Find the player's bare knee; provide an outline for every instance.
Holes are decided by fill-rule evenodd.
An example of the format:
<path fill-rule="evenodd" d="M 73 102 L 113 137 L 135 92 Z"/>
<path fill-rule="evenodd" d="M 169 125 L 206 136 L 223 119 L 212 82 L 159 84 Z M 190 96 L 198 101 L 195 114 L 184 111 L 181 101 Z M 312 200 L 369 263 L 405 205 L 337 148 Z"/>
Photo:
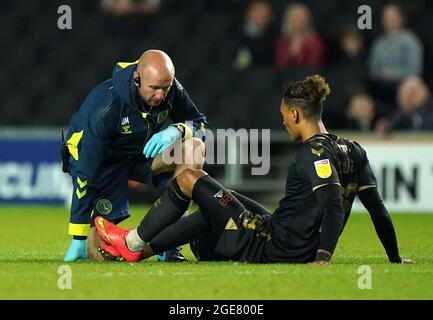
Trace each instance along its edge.
<path fill-rule="evenodd" d="M 193 138 L 186 140 L 183 144 L 183 153 L 185 157 L 184 161 L 184 165 L 187 165 L 193 168 L 201 169 L 204 163 L 205 159 L 205 144 L 201 139 L 197 138 Z"/>
<path fill-rule="evenodd" d="M 202 154 L 203 156 L 205 152 L 205 145 L 202 139 L 194 137 L 194 138 L 190 139 L 192 140 L 194 150 L 196 150 Z"/>
<path fill-rule="evenodd" d="M 191 197 L 193 187 L 197 180 L 206 174 L 207 173 L 200 169 L 189 168 L 185 168 L 176 178 L 178 184 L 182 192 L 186 195 L 190 197 Z"/>
<path fill-rule="evenodd" d="M 189 184 L 192 182 L 194 177 L 196 173 L 196 171 L 200 171 L 202 170 L 191 168 L 185 168 L 177 175 L 176 179 L 178 184 L 181 189 L 184 188 L 188 188 Z"/>

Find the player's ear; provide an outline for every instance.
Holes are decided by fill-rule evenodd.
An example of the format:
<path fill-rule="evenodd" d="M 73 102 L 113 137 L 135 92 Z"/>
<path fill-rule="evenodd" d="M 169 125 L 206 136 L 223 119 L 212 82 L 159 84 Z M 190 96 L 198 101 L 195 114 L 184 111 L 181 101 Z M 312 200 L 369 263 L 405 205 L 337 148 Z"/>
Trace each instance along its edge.
<path fill-rule="evenodd" d="M 298 122 L 299 124 L 300 118 L 300 114 L 298 109 L 294 108 L 291 109 L 291 110 L 293 122 L 297 124 Z"/>

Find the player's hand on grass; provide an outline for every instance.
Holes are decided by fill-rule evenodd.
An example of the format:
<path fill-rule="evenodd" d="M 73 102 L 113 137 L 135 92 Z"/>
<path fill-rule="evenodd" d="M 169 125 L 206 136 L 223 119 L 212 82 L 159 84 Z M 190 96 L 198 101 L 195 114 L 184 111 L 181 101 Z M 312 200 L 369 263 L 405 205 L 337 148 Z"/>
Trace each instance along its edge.
<path fill-rule="evenodd" d="M 181 136 L 180 130 L 173 126 L 170 126 L 165 129 L 153 135 L 149 141 L 145 145 L 143 152 L 146 158 L 154 158 L 157 154 L 161 154 L 165 150 Z"/>
<path fill-rule="evenodd" d="M 81 240 L 73 239 L 70 245 L 64 258 L 65 263 L 66 262 L 70 262 L 80 260 L 86 260 L 87 258 L 87 240 Z"/>

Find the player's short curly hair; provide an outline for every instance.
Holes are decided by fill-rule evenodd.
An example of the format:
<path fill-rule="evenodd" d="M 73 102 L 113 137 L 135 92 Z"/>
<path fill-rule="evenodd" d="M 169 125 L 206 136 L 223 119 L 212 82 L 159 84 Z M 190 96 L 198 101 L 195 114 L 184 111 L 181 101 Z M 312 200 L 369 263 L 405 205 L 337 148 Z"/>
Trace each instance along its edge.
<path fill-rule="evenodd" d="M 303 80 L 284 85 L 285 88 L 284 99 L 285 104 L 290 107 L 296 106 L 302 109 L 304 115 L 308 118 L 312 118 L 317 119 L 321 117 L 323 108 L 322 103 L 330 93 L 330 88 L 324 77 L 317 75 L 309 76 Z"/>

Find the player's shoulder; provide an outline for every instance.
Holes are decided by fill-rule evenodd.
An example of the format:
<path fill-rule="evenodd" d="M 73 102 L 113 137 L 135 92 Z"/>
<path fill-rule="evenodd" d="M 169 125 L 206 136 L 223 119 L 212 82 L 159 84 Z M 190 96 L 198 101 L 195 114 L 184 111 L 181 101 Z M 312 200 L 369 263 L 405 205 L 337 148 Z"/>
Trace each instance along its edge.
<path fill-rule="evenodd" d="M 300 148 L 299 153 L 298 152 L 299 157 L 308 158 L 313 156 L 313 158 L 320 158 L 324 156 L 328 156 L 332 150 L 330 141 L 328 136 L 324 134 L 320 134 L 312 137 L 304 142 Z"/>
<path fill-rule="evenodd" d="M 362 146 L 356 141 L 346 138 L 339 137 L 339 141 L 337 141 L 340 145 L 344 145 L 348 151 L 351 157 L 358 157 L 363 158 L 366 156 L 366 152 Z"/>
<path fill-rule="evenodd" d="M 327 147 L 322 144 L 320 139 L 315 139 L 304 142 L 299 148 L 295 158 L 296 167 L 303 172 L 307 168 L 312 168 L 312 165 L 318 161 L 324 160 L 332 158 Z"/>
<path fill-rule="evenodd" d="M 357 142 L 347 138 L 333 134 L 328 133 L 326 134 L 321 134 L 316 136 L 311 139 L 310 143 L 313 147 L 316 146 L 323 146 L 338 153 L 338 152 L 353 153 L 365 153 L 365 151 L 361 145 Z"/>
<path fill-rule="evenodd" d="M 343 137 L 333 135 L 332 139 L 335 144 L 334 147 L 334 151 L 337 157 L 341 159 L 348 157 L 356 164 L 362 165 L 367 160 L 367 154 L 363 147 L 356 141 Z"/>

